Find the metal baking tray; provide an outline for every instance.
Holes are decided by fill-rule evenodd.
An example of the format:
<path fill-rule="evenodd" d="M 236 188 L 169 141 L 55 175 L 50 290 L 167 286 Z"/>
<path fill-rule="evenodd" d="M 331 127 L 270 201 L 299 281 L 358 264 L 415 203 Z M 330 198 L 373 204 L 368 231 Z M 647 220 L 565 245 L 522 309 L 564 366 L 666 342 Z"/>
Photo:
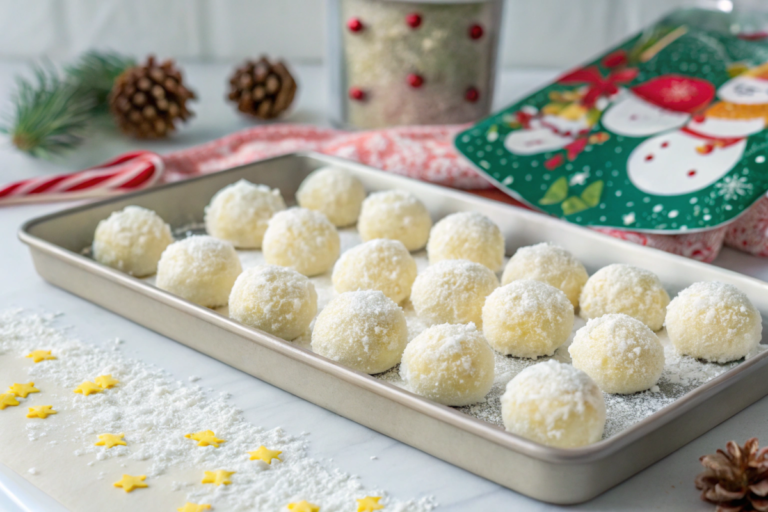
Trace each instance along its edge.
<path fill-rule="evenodd" d="M 38 273 L 49 282 L 168 337 L 322 407 L 520 493 L 549 503 L 570 504 L 586 501 L 627 479 L 768 394 L 768 380 L 763 370 L 768 362 L 768 351 L 735 366 L 622 432 L 587 447 L 568 450 L 544 446 L 508 433 L 501 428 L 423 398 L 388 383 L 347 368 L 296 345 L 251 328 L 156 288 L 148 283 L 99 264 L 80 253 L 91 244 L 96 224 L 114 211 L 133 204 L 152 209 L 173 226 L 178 227 L 201 222 L 205 206 L 216 191 L 242 178 L 279 188 L 289 203 L 302 180 L 314 169 L 331 164 L 345 168 L 362 180 L 368 191 L 402 188 L 411 191 L 425 203 L 435 219 L 456 211 L 473 210 L 485 214 L 498 224 L 506 237 L 508 255 L 518 247 L 552 240 L 574 253 L 592 272 L 607 264 L 621 262 L 641 266 L 657 273 L 672 295 L 695 281 L 716 280 L 731 283 L 745 292 L 765 317 L 768 313 L 768 284 L 730 271 L 618 240 L 548 217 L 458 191 L 401 177 L 342 159 L 311 153 L 297 153 L 74 208 L 28 221 L 21 229 L 18 237 L 29 246 Z"/>

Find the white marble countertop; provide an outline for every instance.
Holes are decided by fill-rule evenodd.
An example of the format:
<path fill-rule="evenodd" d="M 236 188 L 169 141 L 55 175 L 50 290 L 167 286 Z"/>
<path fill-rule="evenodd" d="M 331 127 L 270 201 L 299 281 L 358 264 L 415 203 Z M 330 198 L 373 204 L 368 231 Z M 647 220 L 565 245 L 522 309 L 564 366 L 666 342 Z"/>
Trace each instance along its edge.
<path fill-rule="evenodd" d="M 314 457 L 333 460 L 333 464 L 350 473 L 361 475 L 365 484 L 386 489 L 394 496 L 404 499 L 432 494 L 440 505 L 438 510 L 453 511 L 496 510 L 535 511 L 560 509 L 527 498 L 315 406 L 50 285 L 36 274 L 27 250 L 16 238 L 16 231 L 25 220 L 69 206 L 60 204 L 0 208 L 0 309 L 19 307 L 36 311 L 61 312 L 63 325 L 72 325 L 79 336 L 87 342 L 102 343 L 117 337 L 125 340 L 123 352 L 163 367 L 183 381 L 192 375 L 203 377 L 199 384 L 232 395 L 232 402 L 244 410 L 249 421 L 267 428 L 279 426 L 290 433 L 310 432 L 310 444 Z M 6 139 L 0 145 L 0 183 L 94 165 L 123 151 L 143 147 L 163 153 L 201 143 L 251 125 L 224 102 L 224 86 L 231 66 L 218 64 L 182 63 L 189 81 L 201 100 L 193 106 L 197 117 L 172 140 L 141 145 L 111 133 L 99 134 L 73 155 L 55 163 L 34 160 L 13 150 Z M 698 456 L 712 452 L 732 439 L 742 442 L 755 435 L 768 444 L 768 397 L 643 472 L 588 503 L 568 508 L 588 510 L 713 510 L 713 506 L 700 502 L 692 481 L 699 470 Z M 295 66 L 301 88 L 297 105 L 286 121 L 329 124 L 325 117 L 326 84 L 321 67 Z M 0 465 L 0 511 L 56 510 L 32 487 Z M 519 70 L 503 72 L 496 104 L 500 107 L 555 76 L 555 71 Z M 768 261 L 725 249 L 715 264 L 762 279 L 768 279 Z M 0 62 L 0 112 L 7 113 L 14 75 L 29 68 L 22 62 Z"/>

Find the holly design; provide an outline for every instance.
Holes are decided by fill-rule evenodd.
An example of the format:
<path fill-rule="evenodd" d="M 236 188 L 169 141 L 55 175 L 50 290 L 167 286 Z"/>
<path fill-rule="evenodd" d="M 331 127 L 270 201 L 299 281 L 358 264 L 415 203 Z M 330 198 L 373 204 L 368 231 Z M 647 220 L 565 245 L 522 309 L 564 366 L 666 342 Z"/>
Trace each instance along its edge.
<path fill-rule="evenodd" d="M 612 49 L 607 54 L 565 75 L 519 102 L 457 135 L 455 146 L 483 172 L 531 206 L 581 225 L 654 232 L 682 232 L 713 228 L 736 217 L 768 191 L 768 132 L 759 122 L 768 107 L 734 104 L 730 96 L 744 89 L 733 77 L 758 77 L 768 91 L 768 40 L 751 41 L 691 24 L 662 23 Z M 747 112 L 755 129 L 736 136 L 720 135 L 716 130 L 728 117 Z"/>

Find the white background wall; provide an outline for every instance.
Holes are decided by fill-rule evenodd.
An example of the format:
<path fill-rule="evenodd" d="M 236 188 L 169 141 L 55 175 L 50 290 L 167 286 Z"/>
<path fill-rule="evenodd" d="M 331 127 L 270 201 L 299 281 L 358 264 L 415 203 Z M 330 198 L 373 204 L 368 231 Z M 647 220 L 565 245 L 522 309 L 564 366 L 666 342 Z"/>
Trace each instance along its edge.
<path fill-rule="evenodd" d="M 0 58 L 37 58 L 44 56 L 57 60 L 69 58 L 91 48 L 110 48 L 139 56 L 152 53 L 165 57 L 231 60 L 264 53 L 298 62 L 320 62 L 324 55 L 327 0 L 0 0 Z M 730 0 L 507 0 L 503 24 L 502 62 L 506 66 L 561 67 L 573 65 L 636 31 L 677 6 L 730 4 Z M 735 0 L 755 4 L 768 4 L 765 0 Z"/>

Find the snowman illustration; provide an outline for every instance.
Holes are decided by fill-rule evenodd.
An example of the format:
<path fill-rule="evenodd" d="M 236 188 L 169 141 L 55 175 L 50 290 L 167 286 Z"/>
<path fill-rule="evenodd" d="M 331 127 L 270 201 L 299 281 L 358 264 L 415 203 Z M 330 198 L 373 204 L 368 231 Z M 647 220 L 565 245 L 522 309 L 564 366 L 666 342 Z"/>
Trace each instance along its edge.
<path fill-rule="evenodd" d="M 626 67 L 613 70 L 605 77 L 596 66 L 574 69 L 560 77 L 557 82 L 566 85 L 579 85 L 575 89 L 562 91 L 551 91 L 549 95 L 550 103 L 538 110 L 531 106 L 526 106 L 516 113 L 517 121 L 522 128 L 508 134 L 504 141 L 505 149 L 516 155 L 525 156 L 554 151 L 565 148 L 586 136 L 597 123 L 612 97 L 619 93 L 619 85 L 631 82 L 637 75 L 637 69 Z"/>
<path fill-rule="evenodd" d="M 506 149 L 514 154 L 524 156 L 537 154 L 561 149 L 574 142 L 577 138 L 586 134 L 592 129 L 599 115 L 595 116 L 595 109 L 598 113 L 606 107 L 608 101 L 604 98 L 598 99 L 592 109 L 587 108 L 578 102 L 572 102 L 561 109 L 557 103 L 552 103 L 546 106 L 539 111 L 533 107 L 525 107 L 518 113 L 517 118 L 523 128 L 512 132 L 505 138 L 504 144 Z"/>
<path fill-rule="evenodd" d="M 676 75 L 662 75 L 628 89 L 622 89 L 603 115 L 601 121 L 604 127 L 615 134 L 631 137 L 646 137 L 682 127 L 689 121 L 692 113 L 702 108 L 711 101 L 715 89 L 709 82 L 700 79 Z"/>
<path fill-rule="evenodd" d="M 742 159 L 747 143 L 747 137 L 763 130 L 768 122 L 768 62 L 726 82 L 717 91 L 718 102 L 707 108 L 702 116 L 696 116 L 680 129 L 660 134 L 646 140 L 632 152 L 627 162 L 628 176 L 635 186 L 647 193 L 665 196 L 686 194 L 700 190 L 720 180 Z"/>

